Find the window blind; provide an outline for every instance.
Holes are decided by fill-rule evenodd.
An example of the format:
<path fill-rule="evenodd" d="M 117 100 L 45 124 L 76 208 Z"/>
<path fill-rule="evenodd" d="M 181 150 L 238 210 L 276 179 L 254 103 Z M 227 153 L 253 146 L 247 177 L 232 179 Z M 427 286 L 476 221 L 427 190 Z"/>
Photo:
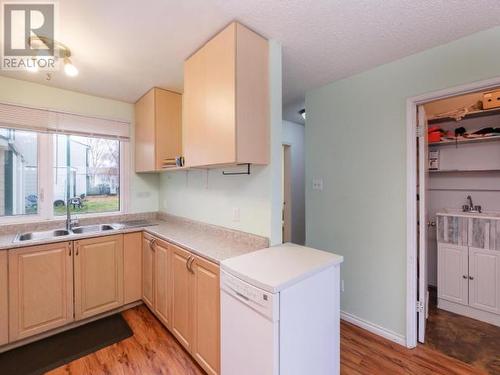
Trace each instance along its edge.
<path fill-rule="evenodd" d="M 0 103 L 0 127 L 5 127 L 23 130 L 54 133 L 69 134 L 93 137 L 120 139 L 121 140 L 129 140 L 130 136 L 130 124 L 126 122 L 79 115 L 49 110 L 32 108 L 18 105 L 6 104 Z"/>

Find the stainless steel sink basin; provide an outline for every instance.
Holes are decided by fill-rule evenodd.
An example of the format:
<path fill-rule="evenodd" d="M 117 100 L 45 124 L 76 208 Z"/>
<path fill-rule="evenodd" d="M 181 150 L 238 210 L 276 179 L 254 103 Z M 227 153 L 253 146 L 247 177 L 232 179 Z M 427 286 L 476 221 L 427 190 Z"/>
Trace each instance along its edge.
<path fill-rule="evenodd" d="M 100 224 L 96 225 L 91 225 L 76 227 L 71 230 L 75 234 L 79 234 L 90 233 L 106 231 L 115 229 L 112 225 L 108 224 Z"/>
<path fill-rule="evenodd" d="M 57 230 L 34 232 L 19 234 L 15 238 L 14 242 L 19 242 L 33 240 L 40 240 L 54 238 L 64 236 L 66 236 L 70 234 L 70 232 L 64 229 L 57 229 Z"/>

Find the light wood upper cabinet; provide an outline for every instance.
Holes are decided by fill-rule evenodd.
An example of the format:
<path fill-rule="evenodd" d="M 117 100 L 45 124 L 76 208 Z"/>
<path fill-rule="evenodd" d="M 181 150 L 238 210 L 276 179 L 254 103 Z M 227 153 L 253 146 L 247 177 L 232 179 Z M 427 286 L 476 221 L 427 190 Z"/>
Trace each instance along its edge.
<path fill-rule="evenodd" d="M 193 281 L 194 285 L 193 289 L 194 297 L 193 320 L 193 341 L 192 354 L 208 374 L 218 374 L 220 370 L 220 275 L 218 266 L 195 255 L 195 259 L 192 263 L 191 268 L 193 272 Z"/>
<path fill-rule="evenodd" d="M 75 306 L 75 319 L 80 320 L 107 311 L 117 308 L 123 305 L 123 235 L 113 235 L 74 241 L 74 248 Z"/>
<path fill-rule="evenodd" d="M 142 296 L 142 232 L 136 232 L 134 233 L 130 233 L 124 234 L 123 249 L 124 255 L 124 304 L 128 304 L 137 301 L 141 300 Z"/>
<path fill-rule="evenodd" d="M 8 260 L 7 251 L 0 251 L 0 346 L 6 344 L 8 341 L 8 271 Z"/>
<path fill-rule="evenodd" d="M 184 70 L 183 127 L 183 148 L 187 166 L 212 166 L 242 163 L 265 164 L 269 162 L 270 143 L 269 124 L 269 83 L 268 60 L 268 43 L 266 39 L 238 23 L 232 23 L 209 41 L 189 58 L 185 62 Z"/>
<path fill-rule="evenodd" d="M 163 160 L 178 157 L 182 155 L 182 123 L 181 119 L 182 111 L 182 95 L 177 93 L 157 88 L 153 88 L 137 101 L 135 105 L 135 168 L 136 172 L 150 172 L 162 170 Z"/>
<path fill-rule="evenodd" d="M 152 241 L 153 237 L 147 234 L 143 234 L 142 257 L 142 298 L 145 304 L 154 312 L 154 286 L 155 282 L 154 280 L 155 276 L 154 257 L 154 249 Z"/>
<path fill-rule="evenodd" d="M 170 318 L 171 314 L 171 269 L 170 265 L 171 259 L 171 252 L 167 243 L 163 241 L 156 239 L 153 244 L 154 252 L 154 268 L 155 272 L 154 283 L 154 292 L 155 296 L 154 303 L 154 311 L 156 315 L 167 327 L 171 326 Z"/>
<path fill-rule="evenodd" d="M 20 248 L 9 251 L 8 257 L 9 267 L 9 341 L 15 341 L 73 322 L 73 267 L 72 246 L 71 241 L 53 244 Z"/>
<path fill-rule="evenodd" d="M 191 253 L 172 245 L 172 309 L 171 325 L 173 333 L 185 348 L 190 352 L 192 344 L 192 325 L 193 321 L 192 317 L 193 305 L 193 289 L 192 275 L 188 268 L 188 263 L 191 257 Z"/>

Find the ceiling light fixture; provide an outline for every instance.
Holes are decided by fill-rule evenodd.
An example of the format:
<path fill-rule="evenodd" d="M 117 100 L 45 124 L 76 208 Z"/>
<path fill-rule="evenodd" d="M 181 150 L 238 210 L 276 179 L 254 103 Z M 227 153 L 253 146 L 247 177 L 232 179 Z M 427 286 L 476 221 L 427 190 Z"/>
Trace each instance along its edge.
<path fill-rule="evenodd" d="M 306 113 L 305 109 L 303 109 L 298 112 L 302 117 L 305 121 L 306 117 Z"/>
<path fill-rule="evenodd" d="M 77 76 L 79 72 L 75 65 L 73 64 L 71 59 L 72 53 L 68 46 L 62 43 L 47 37 L 43 36 L 33 36 L 29 38 L 29 43 L 32 48 L 37 49 L 41 49 L 40 46 L 50 47 L 48 46 L 53 46 L 54 54 L 54 58 L 63 60 L 64 67 L 64 71 L 67 76 L 73 77 Z M 27 70 L 31 72 L 37 72 L 41 68 L 47 67 L 47 61 L 41 62 L 50 58 L 50 56 L 38 56 L 33 58 L 33 65 L 27 66 Z"/>

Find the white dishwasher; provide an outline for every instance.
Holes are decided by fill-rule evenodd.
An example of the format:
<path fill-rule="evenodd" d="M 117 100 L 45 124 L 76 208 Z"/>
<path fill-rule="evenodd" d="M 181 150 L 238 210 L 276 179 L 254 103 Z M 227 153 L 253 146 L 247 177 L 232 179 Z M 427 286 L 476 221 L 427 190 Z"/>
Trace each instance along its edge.
<path fill-rule="evenodd" d="M 235 257 L 221 262 L 221 375 L 334 375 L 339 373 L 340 363 L 339 330 L 340 320 L 339 297 L 339 267 L 343 260 L 341 256 L 319 250 L 291 244 L 284 244 Z"/>
<path fill-rule="evenodd" d="M 223 271 L 221 271 L 221 320 L 222 324 L 221 341 L 221 350 L 224 354 L 221 366 L 223 374 L 253 375 L 258 374 L 277 374 L 279 362 L 279 353 L 277 349 L 279 342 L 279 295 L 274 295 L 253 286 Z"/>

